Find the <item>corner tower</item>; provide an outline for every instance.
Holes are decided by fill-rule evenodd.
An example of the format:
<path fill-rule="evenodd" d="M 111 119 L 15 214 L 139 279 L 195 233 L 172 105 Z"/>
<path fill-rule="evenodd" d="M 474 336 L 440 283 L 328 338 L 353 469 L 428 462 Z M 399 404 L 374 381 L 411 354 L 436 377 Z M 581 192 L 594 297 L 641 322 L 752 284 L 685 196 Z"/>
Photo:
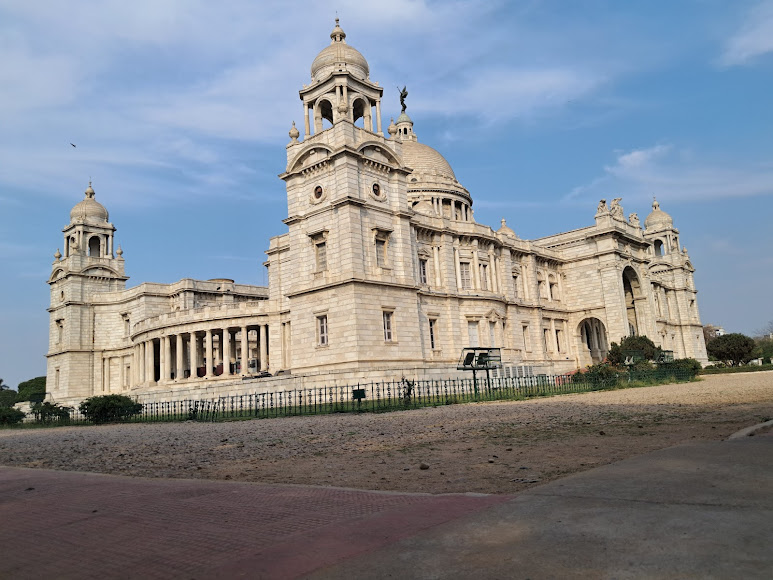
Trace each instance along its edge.
<path fill-rule="evenodd" d="M 412 344 L 416 341 L 415 284 L 411 220 L 413 213 L 407 196 L 407 177 L 412 170 L 405 166 L 401 140 L 388 139 L 382 134 L 381 103 L 383 89 L 369 78 L 369 66 L 363 55 L 346 42 L 346 35 L 336 19 L 330 44 L 321 50 L 311 65 L 311 83 L 298 91 L 303 104 L 303 123 L 289 131 L 291 140 L 287 147 L 287 169 L 280 177 L 286 182 L 289 233 L 273 239 L 269 251 L 269 286 L 283 309 L 287 313 L 281 324 L 285 335 L 279 342 L 284 350 L 289 344 L 288 362 L 296 372 L 333 366 L 361 368 L 386 358 L 404 366 L 421 351 Z M 381 329 L 392 324 L 396 332 Z"/>
<path fill-rule="evenodd" d="M 116 229 L 109 221 L 109 215 L 105 207 L 95 200 L 95 192 L 89 182 L 84 199 L 74 206 L 70 213 L 70 223 L 63 228 L 64 255 L 57 250 L 48 282 L 50 289 L 50 305 L 48 309 L 50 321 L 47 372 L 48 393 L 56 400 L 61 385 L 82 384 L 84 389 L 90 388 L 90 384 L 93 379 L 93 358 L 96 328 L 94 322 L 92 301 L 94 294 L 126 289 L 126 279 L 121 247 L 114 250 L 114 234 Z M 79 396 L 70 389 L 68 396 Z M 90 396 L 90 391 L 84 391 L 85 396 Z"/>

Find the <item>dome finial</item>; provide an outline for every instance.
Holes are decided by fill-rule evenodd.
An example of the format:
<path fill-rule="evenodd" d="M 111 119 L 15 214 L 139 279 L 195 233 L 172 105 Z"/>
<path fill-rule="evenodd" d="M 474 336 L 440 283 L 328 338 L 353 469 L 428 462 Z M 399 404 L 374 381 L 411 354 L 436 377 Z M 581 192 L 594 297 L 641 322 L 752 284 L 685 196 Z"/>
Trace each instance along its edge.
<path fill-rule="evenodd" d="M 333 30 L 330 35 L 332 43 L 341 42 L 345 43 L 346 34 L 340 26 L 338 16 L 335 19 L 335 26 Z"/>
<path fill-rule="evenodd" d="M 652 206 L 653 210 L 658 210 L 660 207 L 660 205 L 655 196 L 653 196 L 653 202 Z"/>
<path fill-rule="evenodd" d="M 89 184 L 86 190 L 85 189 L 85 194 L 87 198 L 94 198 L 95 194 L 95 192 L 92 187 L 92 182 L 90 177 L 89 182 Z"/>

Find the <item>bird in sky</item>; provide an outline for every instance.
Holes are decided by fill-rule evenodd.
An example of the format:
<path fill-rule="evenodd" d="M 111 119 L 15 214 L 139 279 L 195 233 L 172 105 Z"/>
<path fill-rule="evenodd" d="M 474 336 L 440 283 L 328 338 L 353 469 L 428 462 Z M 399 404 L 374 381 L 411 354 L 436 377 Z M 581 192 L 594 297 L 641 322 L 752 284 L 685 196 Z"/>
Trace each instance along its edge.
<path fill-rule="evenodd" d="M 74 148 L 76 148 L 76 145 L 72 143 L 69 144 Z"/>

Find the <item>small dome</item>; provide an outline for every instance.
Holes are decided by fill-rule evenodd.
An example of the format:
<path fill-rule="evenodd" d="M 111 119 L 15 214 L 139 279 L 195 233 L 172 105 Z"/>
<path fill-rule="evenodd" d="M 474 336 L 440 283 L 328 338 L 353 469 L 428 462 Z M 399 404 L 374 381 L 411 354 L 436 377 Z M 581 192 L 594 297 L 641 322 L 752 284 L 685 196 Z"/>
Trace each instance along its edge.
<path fill-rule="evenodd" d="M 369 66 L 367 61 L 361 53 L 346 43 L 345 39 L 346 35 L 339 25 L 336 18 L 336 25 L 331 34 L 331 44 L 323 49 L 314 60 L 311 67 L 311 75 L 313 80 L 321 80 L 330 74 L 339 70 L 345 70 L 361 78 L 365 79 L 369 77 Z"/>
<path fill-rule="evenodd" d="M 409 116 L 404 112 L 400 112 L 402 113 L 398 116 L 396 123 L 398 124 L 403 123 L 408 123 L 412 125 L 413 125 L 413 123 Z"/>
<path fill-rule="evenodd" d="M 511 228 L 506 225 L 506 221 L 503 217 L 501 220 L 501 226 L 497 233 L 508 236 L 510 236 L 517 239 L 518 236 L 516 234 Z"/>
<path fill-rule="evenodd" d="M 85 192 L 85 199 L 74 206 L 70 213 L 70 218 L 71 222 L 81 221 L 90 222 L 108 222 L 109 218 L 109 214 L 105 207 L 94 199 L 95 193 L 89 181 L 89 185 Z"/>
<path fill-rule="evenodd" d="M 645 230 L 657 230 L 673 228 L 673 218 L 668 214 L 660 209 L 660 205 L 655 198 L 652 205 L 653 211 L 649 214 L 645 220 Z"/>

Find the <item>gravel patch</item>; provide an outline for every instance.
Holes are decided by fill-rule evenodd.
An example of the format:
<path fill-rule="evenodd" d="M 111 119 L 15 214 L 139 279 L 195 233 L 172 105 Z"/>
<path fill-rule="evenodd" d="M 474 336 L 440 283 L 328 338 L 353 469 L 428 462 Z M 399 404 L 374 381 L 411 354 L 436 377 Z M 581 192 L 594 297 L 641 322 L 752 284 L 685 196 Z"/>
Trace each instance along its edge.
<path fill-rule="evenodd" d="M 197 478 L 322 485 L 370 489 L 438 493 L 462 492 L 511 493 L 572 473 L 695 439 L 722 440 L 739 429 L 773 418 L 773 371 L 744 374 L 711 375 L 692 383 L 579 394 L 524 401 L 456 405 L 380 414 L 342 414 L 214 423 L 135 424 L 0 431 L 0 465 L 170 478 Z"/>

